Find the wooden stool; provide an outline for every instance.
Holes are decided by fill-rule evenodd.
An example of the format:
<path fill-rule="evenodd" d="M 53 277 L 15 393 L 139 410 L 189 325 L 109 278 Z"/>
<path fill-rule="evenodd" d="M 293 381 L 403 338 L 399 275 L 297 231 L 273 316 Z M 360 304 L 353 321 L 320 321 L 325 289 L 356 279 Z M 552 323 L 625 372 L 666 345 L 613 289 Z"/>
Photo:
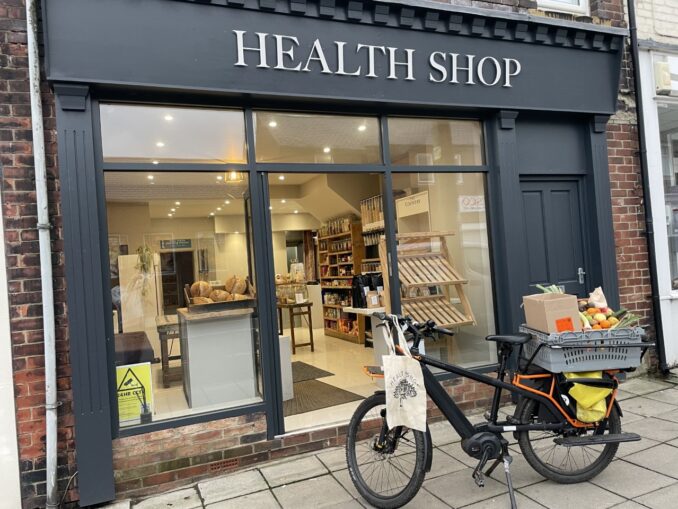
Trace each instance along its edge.
<path fill-rule="evenodd" d="M 296 354 L 296 347 L 311 346 L 311 351 L 314 352 L 313 332 L 311 310 L 312 302 L 307 302 L 303 303 L 298 303 L 286 304 L 278 303 L 277 306 L 279 322 L 279 332 L 282 336 L 283 326 L 283 308 L 288 309 L 290 324 L 291 335 L 292 353 Z M 305 317 L 306 315 L 309 329 L 310 342 L 296 345 L 295 341 L 295 331 L 294 318 L 295 316 Z"/>

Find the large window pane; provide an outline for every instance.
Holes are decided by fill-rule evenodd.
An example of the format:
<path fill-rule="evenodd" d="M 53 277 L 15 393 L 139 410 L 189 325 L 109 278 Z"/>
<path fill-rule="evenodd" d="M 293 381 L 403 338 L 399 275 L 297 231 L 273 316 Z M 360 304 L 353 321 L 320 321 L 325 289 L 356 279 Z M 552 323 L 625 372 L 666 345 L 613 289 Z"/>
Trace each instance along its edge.
<path fill-rule="evenodd" d="M 246 154 L 244 115 L 242 111 L 199 108 L 182 108 L 159 106 L 145 106 L 114 104 L 102 104 L 101 109 L 101 121 L 103 156 L 105 162 L 170 163 L 246 163 Z"/>
<path fill-rule="evenodd" d="M 240 181 L 227 181 L 221 173 L 130 173 L 113 171 L 104 173 L 109 239 L 111 310 L 114 322 L 118 400 L 121 426 L 129 425 L 262 402 L 257 302 L 253 289 L 253 252 L 248 240 L 247 193 L 247 175 L 239 174 Z"/>
<path fill-rule="evenodd" d="M 447 362 L 469 366 L 489 364 L 496 361 L 496 350 L 494 345 L 484 340 L 486 336 L 495 332 L 491 271 L 485 202 L 485 176 L 480 173 L 393 173 L 393 183 L 396 217 L 400 287 L 403 314 L 411 315 L 418 321 L 431 319 L 440 325 L 455 330 L 455 337 L 440 337 L 439 341 L 425 343 L 426 353 Z"/>
<path fill-rule="evenodd" d="M 484 163 L 483 152 L 482 125 L 479 121 L 411 118 L 390 118 L 388 122 L 389 132 L 390 156 L 393 165 L 449 165 L 453 166 L 468 165 L 480 165 Z"/>
<path fill-rule="evenodd" d="M 256 112 L 254 117 L 256 157 L 257 162 L 274 163 L 326 163 L 349 164 L 379 164 L 381 159 L 379 123 L 377 118 L 333 115 L 298 114 L 268 112 Z"/>
<path fill-rule="evenodd" d="M 678 104 L 658 104 L 658 111 L 663 174 L 665 197 L 665 205 L 668 233 L 670 269 L 673 290 L 678 290 Z"/>

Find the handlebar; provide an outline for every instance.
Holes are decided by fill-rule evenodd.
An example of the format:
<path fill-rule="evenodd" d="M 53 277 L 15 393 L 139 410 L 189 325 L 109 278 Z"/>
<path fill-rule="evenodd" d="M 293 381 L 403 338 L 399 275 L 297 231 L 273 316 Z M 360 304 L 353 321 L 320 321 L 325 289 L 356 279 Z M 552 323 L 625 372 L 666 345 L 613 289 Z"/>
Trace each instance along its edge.
<path fill-rule="evenodd" d="M 388 326 L 389 321 L 394 326 L 396 320 L 400 326 L 406 325 L 406 332 L 410 332 L 413 336 L 413 348 L 418 349 L 421 339 L 425 336 L 431 337 L 435 333 L 450 336 L 454 335 L 453 331 L 437 326 L 433 320 L 428 320 L 425 322 L 415 322 L 410 316 L 395 315 L 391 315 L 381 312 L 375 312 L 372 316 L 386 323 L 381 325 Z M 397 345 L 397 336 L 393 339 Z"/>

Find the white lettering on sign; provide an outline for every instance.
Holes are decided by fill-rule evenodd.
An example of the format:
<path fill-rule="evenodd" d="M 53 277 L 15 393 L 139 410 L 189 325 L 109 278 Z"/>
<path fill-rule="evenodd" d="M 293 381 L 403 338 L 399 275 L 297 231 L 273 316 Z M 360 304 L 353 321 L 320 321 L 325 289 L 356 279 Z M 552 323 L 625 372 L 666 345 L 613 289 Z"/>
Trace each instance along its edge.
<path fill-rule="evenodd" d="M 319 39 L 315 39 L 309 49 L 302 44 L 296 36 L 255 32 L 250 34 L 241 30 L 233 30 L 236 41 L 236 58 L 234 66 L 247 67 L 254 65 L 258 68 L 295 72 L 313 72 L 318 71 L 322 74 L 395 80 L 415 81 L 415 63 L 416 49 L 373 45 L 360 43 L 351 45 L 344 41 L 334 41 L 325 44 Z M 439 51 L 428 54 L 428 82 L 512 88 L 512 80 L 521 74 L 522 66 L 519 60 L 512 58 L 498 58 L 488 55 L 482 56 Z M 267 50 L 267 43 L 269 49 L 276 48 L 272 55 Z"/>
<path fill-rule="evenodd" d="M 485 199 L 483 195 L 459 195 L 458 200 L 459 212 L 485 212 Z"/>

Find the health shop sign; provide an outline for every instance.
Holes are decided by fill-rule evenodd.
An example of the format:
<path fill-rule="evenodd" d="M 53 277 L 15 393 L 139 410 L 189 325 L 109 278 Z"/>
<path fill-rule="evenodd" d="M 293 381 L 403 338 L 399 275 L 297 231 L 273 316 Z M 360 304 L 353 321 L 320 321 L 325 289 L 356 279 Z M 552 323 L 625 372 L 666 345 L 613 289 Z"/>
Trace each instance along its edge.
<path fill-rule="evenodd" d="M 241 9 L 216 3 L 161 0 L 62 0 L 44 3 L 48 79 L 61 82 L 98 83 L 148 89 L 216 93 L 238 96 L 292 99 L 345 101 L 399 105 L 426 105 L 439 108 L 520 109 L 611 114 L 615 112 L 623 36 L 617 30 L 570 23 L 577 28 L 548 25 L 533 18 L 503 19 L 464 14 L 456 32 L 449 29 L 454 12 L 437 12 L 437 21 L 424 30 L 425 19 L 423 14 L 408 24 L 402 23 L 401 6 L 389 5 L 386 17 L 378 19 L 376 2 L 332 2 L 332 14 L 322 13 L 327 6 L 314 0 L 295 2 L 267 0 L 268 10 L 259 10 L 265 2 L 245 1 Z M 363 15 L 351 22 L 346 15 L 349 4 L 360 4 Z M 292 4 L 304 6 L 293 15 L 289 10 Z"/>

